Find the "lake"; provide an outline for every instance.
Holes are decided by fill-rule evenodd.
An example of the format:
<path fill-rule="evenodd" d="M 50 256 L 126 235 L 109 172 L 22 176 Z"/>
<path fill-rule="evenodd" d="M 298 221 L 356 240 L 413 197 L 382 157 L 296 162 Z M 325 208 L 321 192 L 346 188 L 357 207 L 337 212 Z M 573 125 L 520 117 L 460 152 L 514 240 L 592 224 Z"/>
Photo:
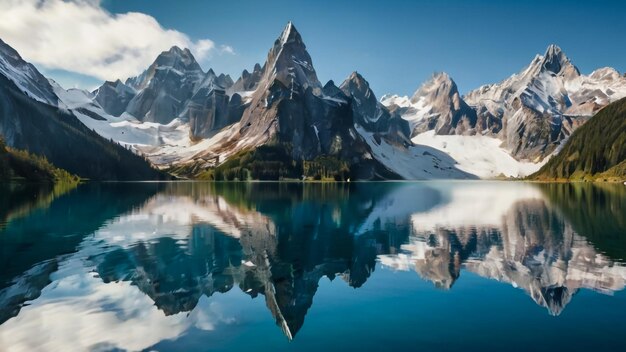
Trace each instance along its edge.
<path fill-rule="evenodd" d="M 328 184 L 275 183 L 86 183 L 64 194 L 31 186 L 0 186 L 0 351 L 354 351 L 410 350 L 433 351 L 479 350 L 483 351 L 626 350 L 626 186 L 603 184 L 542 184 L 480 181 L 464 182 L 441 181 Z"/>

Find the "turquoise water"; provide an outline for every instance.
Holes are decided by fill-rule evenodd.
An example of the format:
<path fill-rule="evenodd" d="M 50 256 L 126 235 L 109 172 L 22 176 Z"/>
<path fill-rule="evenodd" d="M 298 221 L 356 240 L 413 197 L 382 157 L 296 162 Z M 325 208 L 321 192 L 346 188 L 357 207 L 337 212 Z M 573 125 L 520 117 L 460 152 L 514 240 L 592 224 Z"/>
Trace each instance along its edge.
<path fill-rule="evenodd" d="M 139 183 L 85 184 L 61 196 L 33 187 L 0 187 L 0 351 L 241 351 L 254 349 L 264 351 L 499 350 L 625 350 L 626 323 L 626 187 L 620 185 L 548 184 L 468 182 L 361 183 L 341 184 L 253 183 Z"/>

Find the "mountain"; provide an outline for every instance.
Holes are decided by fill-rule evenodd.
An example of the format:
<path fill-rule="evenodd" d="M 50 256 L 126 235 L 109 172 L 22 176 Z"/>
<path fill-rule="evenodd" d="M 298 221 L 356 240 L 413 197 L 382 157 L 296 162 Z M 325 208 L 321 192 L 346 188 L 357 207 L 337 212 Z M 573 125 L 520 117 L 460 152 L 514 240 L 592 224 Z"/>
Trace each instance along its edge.
<path fill-rule="evenodd" d="M 239 94 L 233 93 L 230 97 L 225 91 L 234 84 L 229 76 L 224 75 L 216 76 L 213 70 L 209 70 L 204 79 L 197 88 L 194 94 L 186 104 L 186 108 L 181 115 L 182 119 L 189 122 L 190 128 L 190 139 L 197 140 L 211 137 L 213 133 L 240 120 L 246 105 Z"/>
<path fill-rule="evenodd" d="M 520 72 L 499 83 L 486 85 L 461 96 L 454 81 L 446 73 L 438 73 L 426 82 L 410 97 L 394 95 L 383 95 L 381 102 L 393 116 L 400 116 L 410 123 L 412 143 L 418 145 L 428 146 L 448 155 L 456 161 L 460 169 L 483 178 L 506 177 L 525 177 L 539 170 L 552 155 L 556 153 L 573 132 L 604 106 L 626 96 L 626 77 L 611 68 L 601 68 L 588 75 L 581 74 L 578 69 L 558 46 L 550 45 L 544 55 L 537 55 L 528 66 Z"/>
<path fill-rule="evenodd" d="M 107 82 L 93 92 L 63 89 L 52 83 L 52 90 L 60 100 L 59 105 L 70 110 L 85 125 L 107 139 L 111 139 L 147 157 L 152 163 L 184 177 L 221 178 L 270 178 L 398 179 L 525 177 L 540 169 L 574 130 L 604 106 L 626 95 L 626 79 L 612 68 L 602 68 L 587 76 L 582 74 L 559 47 L 552 45 L 521 72 L 499 83 L 481 87 L 462 97 L 454 80 L 446 73 L 436 73 L 410 97 L 385 96 L 379 101 L 365 78 L 355 71 L 338 86 L 331 80 L 322 86 L 302 37 L 293 24 L 289 22 L 269 51 L 265 62 L 243 72 L 236 82 L 227 75 L 203 71 L 189 50 L 176 47 L 162 53 L 141 75 L 123 81 Z M 36 94 L 44 98 L 49 87 Z"/>
<path fill-rule="evenodd" d="M 555 45 L 550 45 L 543 56 L 537 55 L 530 65 L 519 73 L 499 83 L 481 87 L 465 95 L 465 100 L 476 109 L 479 117 L 501 119 L 503 128 L 499 135 L 512 155 L 519 159 L 540 160 L 549 155 L 578 127 L 601 108 L 616 100 L 626 96 L 626 79 L 618 74 L 614 69 L 604 68 L 595 71 L 589 76 L 584 76 L 559 47 Z"/>
<path fill-rule="evenodd" d="M 380 103 L 364 77 L 357 72 L 353 72 L 341 85 L 339 88 L 346 96 L 351 98 L 351 102 L 355 123 L 367 131 L 382 134 L 388 139 L 404 144 L 406 146 L 410 145 L 409 137 L 410 133 L 410 127 L 408 122 L 396 115 L 392 115 L 386 107 Z M 327 87 L 323 88 L 328 91 Z M 331 94 L 337 94 L 333 92 Z"/>
<path fill-rule="evenodd" d="M 270 50 L 264 65 L 256 64 L 251 72 L 245 70 L 235 82 L 228 76 L 210 70 L 204 74 L 189 51 L 175 47 L 162 53 L 144 73 L 125 82 L 108 82 L 93 92 L 54 88 L 63 105 L 72 111 L 81 122 L 107 139 L 111 139 L 148 157 L 152 163 L 185 177 L 222 178 L 297 178 L 301 177 L 347 179 L 389 179 L 470 178 L 476 177 L 456 168 L 454 160 L 447 155 L 427 146 L 415 147 L 410 140 L 410 124 L 397 114 L 393 114 L 379 102 L 364 77 L 354 71 L 338 88 L 332 80 L 322 85 L 317 76 L 310 56 L 300 34 L 292 23 L 288 24 Z"/>
<path fill-rule="evenodd" d="M 434 130 L 437 135 L 472 135 L 481 132 L 488 128 L 498 129 L 498 126 L 484 122 L 478 123 L 476 111 L 467 105 L 460 95 L 455 82 L 445 73 L 437 73 L 417 90 L 409 100 L 405 98 L 396 96 L 387 96 L 382 99 L 385 105 L 391 106 L 395 113 L 400 115 L 411 124 L 411 137 L 427 131 Z"/>
<path fill-rule="evenodd" d="M 229 89 L 233 92 L 248 92 L 256 90 L 264 69 L 257 63 L 254 67 L 252 73 L 251 73 L 246 70 L 242 72 L 241 76 Z"/>
<path fill-rule="evenodd" d="M 611 179 L 626 180 L 626 98 L 620 100 L 610 104 L 601 110 L 585 124 L 575 131 L 562 148 L 560 152 L 530 178 L 541 180 L 586 179 Z"/>
<path fill-rule="evenodd" d="M 45 158 L 56 166 L 81 177 L 100 180 L 143 180 L 164 177 L 140 156 L 134 154 L 123 147 L 103 138 L 80 122 L 72 112 L 67 110 L 56 94 L 53 85 L 30 64 L 26 63 L 17 53 L 4 42 L 0 42 L 0 128 L 0 135 L 9 147 L 26 151 Z"/>
<path fill-rule="evenodd" d="M 257 64 L 254 74 L 261 79 L 255 84 L 257 88 L 250 96 L 250 102 L 237 125 L 232 127 L 222 139 L 215 142 L 209 150 L 200 156 L 218 155 L 226 159 L 237 153 L 236 160 L 223 167 L 225 174 L 243 169 L 250 169 L 253 163 L 264 169 L 271 168 L 277 162 L 284 171 L 278 177 L 299 177 L 307 174 L 307 170 L 325 168 L 327 177 L 369 179 L 401 177 L 372 157 L 370 147 L 355 127 L 363 123 L 363 114 L 354 114 L 358 110 L 347 86 L 337 87 L 331 81 L 323 87 L 318 79 L 309 54 L 300 34 L 292 23 L 288 23 L 284 30 L 271 48 L 262 69 Z M 235 86 L 247 78 L 254 81 L 252 76 L 245 73 Z M 263 146 L 262 150 L 256 149 L 251 156 L 245 151 L 254 149 Z M 252 178 L 257 173 L 252 169 Z M 360 126 L 368 129 L 373 126 Z M 293 160 L 297 165 L 291 165 Z M 381 105 L 374 101 L 374 105 Z"/>
<path fill-rule="evenodd" d="M 150 67 L 139 76 L 127 80 L 125 84 L 139 91 L 127 106 L 127 112 L 141 121 L 156 122 L 166 124 L 175 118 L 183 109 L 184 102 L 190 98 L 198 84 L 203 80 L 205 74 L 189 50 L 174 46 L 168 51 L 161 53 Z"/>
<path fill-rule="evenodd" d="M 114 82 L 108 81 L 92 93 L 95 95 L 94 99 L 105 111 L 114 116 L 119 116 L 126 111 L 129 103 L 137 94 L 135 90 L 131 87 L 118 80 Z"/>

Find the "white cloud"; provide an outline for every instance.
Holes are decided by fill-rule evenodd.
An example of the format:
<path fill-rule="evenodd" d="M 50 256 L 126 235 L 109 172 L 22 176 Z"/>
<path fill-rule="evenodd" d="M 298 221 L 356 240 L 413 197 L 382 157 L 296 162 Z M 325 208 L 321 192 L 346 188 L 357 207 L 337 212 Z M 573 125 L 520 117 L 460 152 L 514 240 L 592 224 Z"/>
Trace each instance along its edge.
<path fill-rule="evenodd" d="M 221 45 L 220 48 L 220 54 L 228 54 L 235 55 L 235 51 L 233 47 L 226 45 Z"/>
<path fill-rule="evenodd" d="M 229 46 L 218 46 L 211 39 L 191 40 L 186 34 L 173 30 L 164 28 L 152 17 L 142 13 L 131 12 L 122 14 L 112 14 L 103 9 L 98 0 L 0 0 L 0 38 L 12 46 L 27 60 L 51 69 L 60 69 L 109 80 L 137 75 L 150 65 L 159 53 L 175 45 L 189 48 L 198 61 L 207 60 L 213 53 L 224 54 L 233 54 L 234 50 Z"/>

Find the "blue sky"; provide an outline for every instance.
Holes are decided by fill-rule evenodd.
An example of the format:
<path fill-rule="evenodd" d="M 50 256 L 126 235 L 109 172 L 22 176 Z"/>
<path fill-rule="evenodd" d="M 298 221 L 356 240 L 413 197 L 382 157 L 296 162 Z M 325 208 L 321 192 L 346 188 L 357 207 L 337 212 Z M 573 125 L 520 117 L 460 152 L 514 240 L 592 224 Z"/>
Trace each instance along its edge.
<path fill-rule="evenodd" d="M 113 16 L 130 12 L 140 12 L 153 17 L 163 28 L 176 30 L 188 36 L 192 41 L 208 38 L 218 47 L 227 46 L 234 48 L 234 54 L 216 51 L 201 60 L 203 68 L 231 74 L 236 79 L 244 68 L 250 69 L 256 62 L 263 62 L 268 50 L 287 22 L 292 20 L 303 37 L 321 81 L 332 79 L 338 84 L 354 70 L 359 71 L 369 82 L 378 96 L 387 93 L 410 94 L 435 71 L 447 71 L 457 83 L 462 93 L 486 83 L 497 82 L 522 69 L 538 53 L 543 53 L 550 43 L 558 44 L 584 74 L 602 66 L 611 66 L 623 73 L 626 69 L 625 21 L 626 2 L 612 1 L 415 1 L 402 0 L 368 1 L 319 0 L 315 1 L 273 1 L 243 0 L 217 1 L 191 0 L 187 1 L 143 0 L 103 0 L 99 4 Z M 76 81 L 80 85 L 93 85 L 101 79 L 85 79 L 83 75 L 68 74 L 67 70 L 45 69 L 46 73 L 64 82 Z"/>

